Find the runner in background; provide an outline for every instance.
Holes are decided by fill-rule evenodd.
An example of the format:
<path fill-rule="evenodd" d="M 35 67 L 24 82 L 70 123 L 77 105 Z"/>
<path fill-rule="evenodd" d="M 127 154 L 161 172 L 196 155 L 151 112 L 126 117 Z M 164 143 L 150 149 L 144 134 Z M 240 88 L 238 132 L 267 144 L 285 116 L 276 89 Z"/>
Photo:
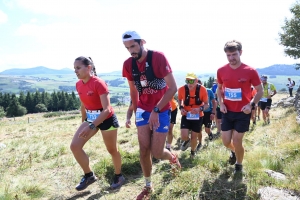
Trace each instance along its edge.
<path fill-rule="evenodd" d="M 257 104 L 255 104 L 255 107 L 252 107 L 251 118 L 254 126 L 255 124 L 256 126 L 256 118 L 257 108 Z M 251 95 L 251 99 L 252 101 L 255 96 L 257 92 L 255 88 L 252 86 L 251 87 L 252 92 Z"/>
<path fill-rule="evenodd" d="M 182 141 L 181 150 L 184 151 L 191 145 L 191 152 L 190 156 L 192 159 L 196 156 L 197 140 L 198 134 L 200 134 L 200 130 L 202 126 L 203 118 L 204 115 L 202 111 L 208 109 L 208 97 L 207 93 L 206 88 L 198 83 L 198 79 L 195 73 L 187 73 L 185 82 L 187 83 L 178 89 L 178 101 L 181 114 L 182 115 L 181 120 L 181 127 L 180 125 L 181 133 L 181 139 Z M 189 132 L 191 129 L 191 138 L 189 138 Z"/>
<path fill-rule="evenodd" d="M 205 110 L 204 111 L 203 123 L 202 124 L 204 125 L 205 131 L 208 135 L 209 142 L 210 141 L 212 141 L 214 137 L 211 130 L 212 121 L 215 117 L 216 111 L 217 103 L 215 99 L 215 96 L 210 88 L 206 88 L 208 96 L 209 107 Z M 199 151 L 202 145 L 202 127 L 201 125 L 200 132 L 198 135 L 198 142 L 196 150 Z M 199 80 L 199 84 L 203 85 L 202 84 L 201 80 Z"/>
<path fill-rule="evenodd" d="M 167 134 L 166 149 L 169 149 L 167 150 L 171 151 L 171 147 L 174 135 L 173 134 L 173 128 L 176 123 L 176 118 L 178 110 L 178 104 L 174 97 L 174 95 L 172 99 L 170 102 L 171 108 L 170 125 L 168 135 Z"/>
<path fill-rule="evenodd" d="M 272 98 L 277 92 L 275 87 L 274 84 L 268 82 L 267 79 L 268 79 L 266 75 L 262 75 L 261 78 L 261 80 L 264 91 L 262 98 L 260 100 L 260 109 L 262 110 L 263 116 L 264 124 L 268 124 L 270 123 L 270 119 L 269 112 L 271 108 L 272 100 Z"/>

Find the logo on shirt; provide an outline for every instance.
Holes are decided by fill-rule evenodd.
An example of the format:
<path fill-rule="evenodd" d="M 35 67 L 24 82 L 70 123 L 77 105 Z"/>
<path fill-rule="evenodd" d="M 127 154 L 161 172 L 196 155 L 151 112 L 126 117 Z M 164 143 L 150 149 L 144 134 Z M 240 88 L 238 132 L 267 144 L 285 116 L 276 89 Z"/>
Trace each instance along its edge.
<path fill-rule="evenodd" d="M 87 96 L 91 96 L 95 93 L 92 91 L 88 91 L 87 94 Z"/>
<path fill-rule="evenodd" d="M 242 78 L 237 81 L 239 82 L 246 82 L 248 80 L 244 78 Z"/>

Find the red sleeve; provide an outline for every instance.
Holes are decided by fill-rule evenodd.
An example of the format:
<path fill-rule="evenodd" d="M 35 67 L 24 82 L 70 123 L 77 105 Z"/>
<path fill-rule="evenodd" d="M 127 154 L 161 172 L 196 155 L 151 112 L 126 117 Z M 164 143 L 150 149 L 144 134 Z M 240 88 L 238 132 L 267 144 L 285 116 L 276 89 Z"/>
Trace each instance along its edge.
<path fill-rule="evenodd" d="M 253 86 L 257 86 L 261 84 L 261 81 L 259 77 L 258 73 L 254 68 L 252 71 L 252 76 L 251 83 Z"/>
<path fill-rule="evenodd" d="M 129 81 L 133 81 L 132 72 L 132 58 L 128 58 L 123 64 L 122 76 L 127 78 Z"/>
<path fill-rule="evenodd" d="M 99 96 L 103 94 L 105 94 L 109 93 L 109 91 L 107 85 L 104 80 L 103 80 L 99 78 L 95 81 L 95 88 Z"/>
<path fill-rule="evenodd" d="M 156 52 L 153 52 L 152 63 L 153 68 L 155 76 L 158 78 L 163 78 L 167 76 L 168 74 L 172 72 L 172 70 L 168 62 L 168 61 L 163 53 L 154 51 Z"/>
<path fill-rule="evenodd" d="M 221 78 L 221 74 L 220 70 L 221 72 L 221 68 L 217 70 L 217 80 L 218 84 L 223 84 L 223 82 Z"/>

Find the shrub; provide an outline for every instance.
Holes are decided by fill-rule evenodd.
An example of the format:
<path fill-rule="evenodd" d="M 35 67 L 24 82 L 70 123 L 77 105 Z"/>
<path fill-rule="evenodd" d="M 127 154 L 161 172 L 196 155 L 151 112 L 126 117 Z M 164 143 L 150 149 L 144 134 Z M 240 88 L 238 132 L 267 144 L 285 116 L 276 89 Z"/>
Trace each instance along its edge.
<path fill-rule="evenodd" d="M 0 107 L 0 118 L 3 118 L 6 114 L 3 107 L 1 105 Z"/>
<path fill-rule="evenodd" d="M 35 111 L 38 112 L 47 112 L 48 111 L 46 106 L 43 104 L 37 104 L 35 107 Z"/>

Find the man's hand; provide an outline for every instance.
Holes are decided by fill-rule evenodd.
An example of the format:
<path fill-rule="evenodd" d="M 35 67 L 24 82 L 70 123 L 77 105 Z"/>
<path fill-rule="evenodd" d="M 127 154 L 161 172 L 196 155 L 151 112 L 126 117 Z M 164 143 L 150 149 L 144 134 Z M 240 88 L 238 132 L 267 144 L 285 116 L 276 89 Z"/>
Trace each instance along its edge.
<path fill-rule="evenodd" d="M 199 114 L 201 110 L 199 109 L 201 108 L 192 108 L 190 112 L 192 114 Z"/>
<path fill-rule="evenodd" d="M 246 104 L 248 105 L 243 106 L 241 110 L 243 112 L 246 114 L 250 114 L 252 110 L 252 108 L 250 104 Z"/>
<path fill-rule="evenodd" d="M 220 103 L 220 111 L 223 113 L 227 113 L 227 109 L 224 103 Z"/>
<path fill-rule="evenodd" d="M 130 128 L 131 126 L 131 120 L 126 120 L 125 124 L 126 128 Z"/>
<path fill-rule="evenodd" d="M 180 110 L 182 116 L 187 114 L 187 111 L 182 108 L 181 110 L 180 108 Z"/>
<path fill-rule="evenodd" d="M 153 111 L 152 111 L 150 115 L 149 119 L 148 123 L 149 121 L 150 130 L 155 130 L 160 126 L 159 119 L 159 114 Z"/>

